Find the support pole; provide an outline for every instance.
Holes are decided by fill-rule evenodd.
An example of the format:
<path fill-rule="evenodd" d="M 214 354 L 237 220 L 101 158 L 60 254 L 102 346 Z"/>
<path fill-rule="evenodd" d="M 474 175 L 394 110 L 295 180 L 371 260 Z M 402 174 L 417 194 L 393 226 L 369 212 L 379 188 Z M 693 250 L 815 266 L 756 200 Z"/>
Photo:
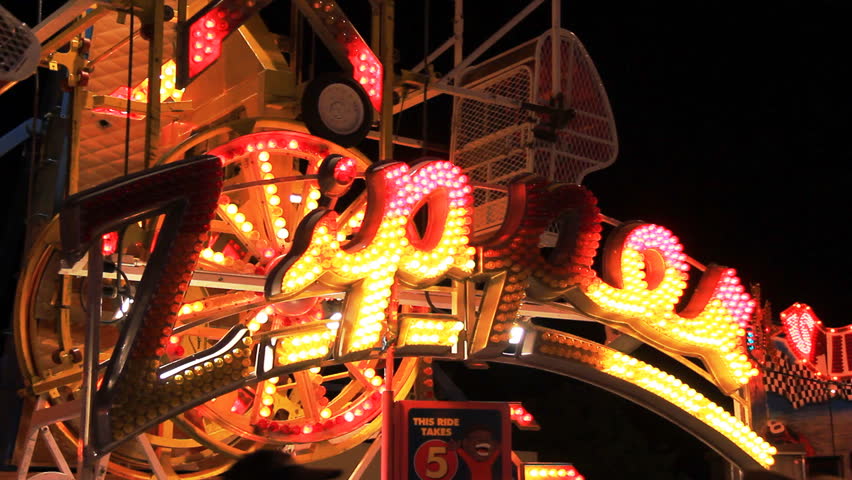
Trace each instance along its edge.
<path fill-rule="evenodd" d="M 102 310 L 102 290 L 103 266 L 102 241 L 97 236 L 88 253 L 88 280 L 86 292 L 88 311 L 83 363 L 83 369 L 81 421 L 81 437 L 78 446 L 78 480 L 94 480 L 100 476 L 100 463 L 97 453 L 93 448 L 94 400 L 97 387 L 99 353 L 100 349 L 99 332 Z"/>
<path fill-rule="evenodd" d="M 456 72 L 456 77 L 452 79 L 457 87 L 460 85 L 461 78 L 463 71 L 457 68 L 463 62 L 463 35 L 464 29 L 463 0 L 454 0 L 454 19 L 453 26 L 454 48 L 454 60 L 453 65 Z"/>
<path fill-rule="evenodd" d="M 375 457 L 379 450 L 383 442 L 375 441 L 368 448 L 348 479 L 349 480 L 360 480 Z"/>
<path fill-rule="evenodd" d="M 381 136 L 379 143 L 379 157 L 380 161 L 392 160 L 393 156 L 393 102 L 395 75 L 394 70 L 394 6 L 395 0 L 383 0 L 381 7 L 381 51 L 380 56 L 384 71 L 383 88 L 383 93 L 380 130 Z"/>
<path fill-rule="evenodd" d="M 469 55 L 459 64 L 455 65 L 454 69 L 445 75 L 444 79 L 440 82 L 445 84 L 458 76 L 469 66 L 496 43 L 509 31 L 513 28 L 545 1 L 543 0 L 533 0 L 517 14 L 486 40 Z M 459 44 L 457 52 L 461 49 L 461 44 Z M 459 16 L 458 11 L 455 15 Z"/>
<path fill-rule="evenodd" d="M 146 122 L 144 154 L 144 168 L 147 169 L 157 162 L 161 126 L 160 117 L 161 109 L 160 98 L 163 43 L 164 25 L 164 0 L 154 0 L 151 4 L 147 20 L 151 25 L 151 36 L 149 40 L 148 57 L 148 94 L 145 123 Z"/>
<path fill-rule="evenodd" d="M 560 36 L 561 24 L 561 0 L 552 0 L 551 11 L 552 28 L 551 29 L 551 49 L 552 59 L 551 63 L 552 69 L 552 100 L 559 101 L 561 93 L 561 40 Z M 559 108 L 563 105 L 559 104 L 553 104 Z"/>
<path fill-rule="evenodd" d="M 391 286 L 386 315 L 388 330 L 385 340 L 390 344 L 385 353 L 385 378 L 384 385 L 385 389 L 382 393 L 382 425 L 381 440 L 382 444 L 381 453 L 381 480 L 390 480 L 393 476 L 393 434 L 394 386 L 393 382 L 394 370 L 394 350 L 393 345 L 398 327 L 397 315 L 399 307 L 398 285 L 395 281 Z"/>
<path fill-rule="evenodd" d="M 393 424 L 393 417 L 394 395 L 393 384 L 394 356 L 393 347 L 389 347 L 385 356 L 385 390 L 382 394 L 382 427 L 381 440 L 382 444 L 381 453 L 381 480 L 391 480 L 392 476 Z"/>
<path fill-rule="evenodd" d="M 72 96 L 70 118 L 70 129 L 68 145 L 67 197 L 79 192 L 80 151 L 79 147 L 81 127 L 81 121 L 86 99 L 86 89 L 78 84 L 74 86 L 71 94 Z"/>

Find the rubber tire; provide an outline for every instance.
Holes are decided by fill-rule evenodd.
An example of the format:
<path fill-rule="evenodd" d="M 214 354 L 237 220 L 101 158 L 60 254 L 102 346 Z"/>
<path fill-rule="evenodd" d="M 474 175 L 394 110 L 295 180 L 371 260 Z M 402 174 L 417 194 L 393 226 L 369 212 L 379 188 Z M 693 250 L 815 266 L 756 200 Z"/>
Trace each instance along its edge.
<path fill-rule="evenodd" d="M 309 82 L 303 94 L 301 102 L 302 114 L 302 119 L 311 134 L 326 139 L 346 148 L 356 146 L 365 138 L 371 127 L 373 114 L 373 108 L 368 96 L 362 87 L 352 79 L 339 73 L 321 74 Z M 360 99 L 360 107 L 363 117 L 357 127 L 342 132 L 327 124 L 323 121 L 320 103 L 320 96 L 330 87 L 348 87 L 352 92 L 351 100 Z M 356 111 L 356 115 L 361 113 Z"/>

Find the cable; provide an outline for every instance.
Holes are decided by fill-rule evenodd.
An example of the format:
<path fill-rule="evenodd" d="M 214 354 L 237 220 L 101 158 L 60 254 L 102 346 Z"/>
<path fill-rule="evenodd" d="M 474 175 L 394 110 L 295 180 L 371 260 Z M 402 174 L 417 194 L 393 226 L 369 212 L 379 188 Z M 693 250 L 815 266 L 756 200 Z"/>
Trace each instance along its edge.
<path fill-rule="evenodd" d="M 437 313 L 444 314 L 451 313 L 451 310 L 446 310 L 436 307 L 431 298 L 428 290 L 424 290 L 424 295 L 425 299 L 431 310 L 431 313 Z"/>

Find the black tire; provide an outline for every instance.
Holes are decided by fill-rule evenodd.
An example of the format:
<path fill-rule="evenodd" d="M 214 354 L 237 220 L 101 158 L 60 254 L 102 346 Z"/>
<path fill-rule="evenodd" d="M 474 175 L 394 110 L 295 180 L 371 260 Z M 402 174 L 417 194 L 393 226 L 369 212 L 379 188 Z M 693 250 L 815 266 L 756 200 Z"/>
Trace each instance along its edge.
<path fill-rule="evenodd" d="M 321 75 L 309 82 L 303 94 L 301 103 L 303 120 L 310 133 L 333 142 L 343 147 L 352 147 L 358 144 L 366 137 L 372 123 L 373 108 L 366 93 L 360 85 L 352 79 L 339 73 Z"/>

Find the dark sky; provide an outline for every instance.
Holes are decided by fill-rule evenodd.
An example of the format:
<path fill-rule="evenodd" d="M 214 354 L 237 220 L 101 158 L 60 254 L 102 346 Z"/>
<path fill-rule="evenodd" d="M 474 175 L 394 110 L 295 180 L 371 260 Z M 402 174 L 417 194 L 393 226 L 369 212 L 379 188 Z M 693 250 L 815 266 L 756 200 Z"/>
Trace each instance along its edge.
<path fill-rule="evenodd" d="M 845 24 L 852 11 L 846 2 L 828 0 L 761 2 L 743 9 L 738 2 L 697 2 L 699 6 L 678 2 L 629 2 L 580 0 L 563 2 L 564 26 L 578 34 L 595 62 L 609 95 L 618 128 L 621 150 L 613 167 L 586 176 L 586 184 L 597 194 L 604 213 L 621 220 L 642 219 L 669 227 L 682 239 L 688 254 L 705 263 L 716 262 L 736 268 L 747 282 L 760 282 L 778 312 L 796 301 L 808 302 L 828 325 L 845 325 L 851 321 L 844 312 L 843 285 L 850 268 L 845 231 L 849 174 L 845 165 L 852 159 L 852 144 L 849 139 L 852 73 L 849 63 L 850 38 Z M 486 15 L 475 0 L 467 2 L 467 51 L 518 11 L 515 2 L 491 2 Z M 422 1 L 416 7 L 398 9 L 397 42 L 406 68 L 422 57 Z M 30 109 L 31 85 L 25 84 L 0 97 L 4 109 L 3 132 L 25 119 Z M 451 26 L 450 0 L 432 0 L 430 44 L 434 47 L 448 38 Z M 496 48 L 510 47 L 544 32 L 549 20 L 543 7 Z M 430 137 L 440 140 L 447 135 L 440 103 L 430 110 Z M 32 23 L 37 7 L 13 1 L 7 8 Z M 276 2 L 264 16 L 275 30 L 278 10 L 286 10 L 286 2 Z M 403 117 L 403 131 L 408 125 L 413 135 L 421 132 L 416 112 Z M 60 1 L 45 2 L 45 16 Z M 351 15 L 357 23 L 360 10 L 353 8 Z"/>
<path fill-rule="evenodd" d="M 622 220 L 641 219 L 670 227 L 681 239 L 689 255 L 705 263 L 719 263 L 736 268 L 745 282 L 760 282 L 776 313 L 797 301 L 809 303 L 826 324 L 838 326 L 852 322 L 846 312 L 846 279 L 852 269 L 847 238 L 847 211 L 849 207 L 852 114 L 849 22 L 852 4 L 837 0 L 687 2 L 573 0 L 564 2 L 564 25 L 578 35 L 595 61 L 614 110 L 620 141 L 620 154 L 614 166 L 588 176 L 586 183 L 597 195 L 604 213 Z M 527 385 L 528 405 L 542 410 L 551 423 L 531 445 L 541 445 L 552 456 L 571 449 L 579 466 L 596 454 L 596 448 L 611 448 L 607 462 L 590 462 L 585 465 L 589 478 L 665 478 L 647 473 L 647 464 L 628 467 L 644 456 L 671 463 L 673 470 L 688 472 L 683 457 L 702 465 L 703 450 L 687 437 L 669 436 L 669 427 L 638 408 L 587 386 L 540 373 L 512 376 Z M 519 2 L 467 1 L 468 51 L 517 11 Z M 422 2 L 398 1 L 398 40 L 404 67 L 410 67 L 422 57 Z M 450 0 L 432 0 L 430 45 L 434 48 L 450 35 Z M 20 109 L 21 115 L 4 115 L 4 131 L 26 117 L 31 93 L 22 85 L 0 98 L 3 110 Z M 510 47 L 543 32 L 550 21 L 541 13 L 525 23 L 500 47 Z M 456 366 L 448 366 L 464 389 L 483 397 L 498 391 L 479 375 L 455 372 Z M 430 135 L 439 140 L 447 134 L 439 105 L 430 112 Z M 32 22 L 36 9 L 27 2 L 4 2 L 23 19 Z M 602 402 L 611 411 L 595 424 L 582 423 L 584 409 L 595 410 Z M 552 395 L 566 400 L 564 410 L 537 399 Z M 688 456 L 672 456 L 676 444 L 691 452 Z M 636 431 L 621 439 L 614 433 L 610 444 L 605 433 Z M 664 432 L 657 436 L 641 437 L 643 429 Z M 410 127 L 417 136 L 420 126 L 409 116 Z M 263 16 L 275 24 L 275 9 Z M 561 446 L 551 440 L 571 437 Z M 499 366 L 492 373 L 509 371 Z M 358 24 L 357 12 L 350 15 Z"/>

